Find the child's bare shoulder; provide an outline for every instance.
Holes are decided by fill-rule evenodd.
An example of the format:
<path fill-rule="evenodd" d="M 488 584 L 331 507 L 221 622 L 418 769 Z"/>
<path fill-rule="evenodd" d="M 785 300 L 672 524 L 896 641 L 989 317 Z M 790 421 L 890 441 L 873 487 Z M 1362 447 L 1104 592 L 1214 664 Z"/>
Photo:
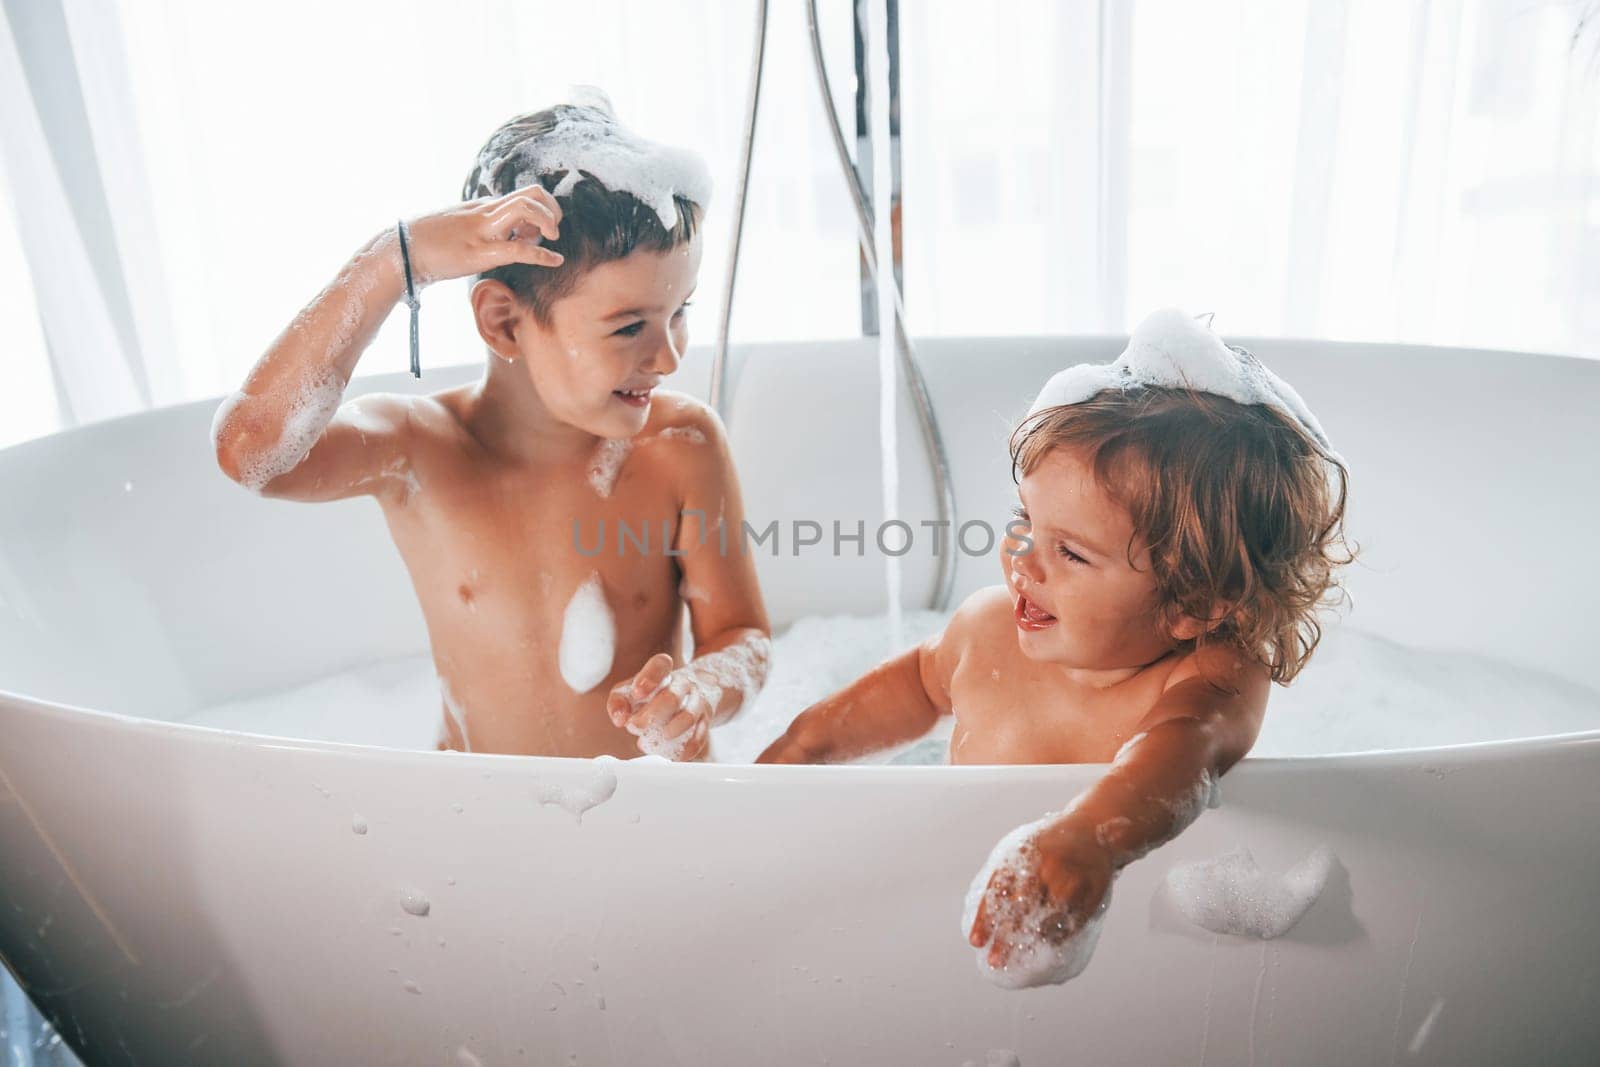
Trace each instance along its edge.
<path fill-rule="evenodd" d="M 1221 768 L 1225 771 L 1250 751 L 1261 727 L 1270 694 L 1271 678 L 1268 666 L 1238 650 L 1226 647 L 1204 647 L 1185 654 L 1166 677 L 1161 694 L 1135 728 L 1143 733 L 1168 720 L 1191 720 L 1201 724 L 1218 747 Z"/>
<path fill-rule="evenodd" d="M 685 454 L 693 454 L 699 446 L 725 444 L 725 432 L 722 422 L 711 407 L 690 394 L 658 388 L 655 392 L 657 402 L 653 404 L 647 424 L 639 436 L 640 443 L 658 443 Z"/>
<path fill-rule="evenodd" d="M 735 475 L 724 427 L 714 410 L 697 398 L 673 391 L 658 389 L 649 419 L 635 441 L 635 451 L 656 467 L 661 480 L 679 487 L 680 497 L 686 501 L 709 502 L 714 509 L 720 497 L 734 491 Z"/>
<path fill-rule="evenodd" d="M 944 633 L 953 646 L 964 648 L 975 642 L 992 643 L 997 632 L 1008 635 L 1013 625 L 1013 601 L 1005 585 L 994 585 L 977 590 L 964 601 L 952 615 Z"/>
<path fill-rule="evenodd" d="M 954 611 L 941 632 L 929 638 L 922 646 L 920 668 L 925 690 L 937 698 L 942 695 L 941 709 L 948 710 L 949 696 L 957 670 L 977 653 L 1005 647 L 996 637 L 1005 637 L 1011 624 L 1012 606 L 1009 593 L 1004 586 L 990 586 L 974 592 Z"/>
<path fill-rule="evenodd" d="M 1192 650 L 1180 657 L 1167 675 L 1163 685 L 1163 692 L 1169 692 L 1185 683 L 1198 684 L 1203 683 L 1220 691 L 1259 694 L 1264 698 L 1270 687 L 1270 673 L 1266 666 L 1237 649 L 1226 646 L 1207 646 Z"/>

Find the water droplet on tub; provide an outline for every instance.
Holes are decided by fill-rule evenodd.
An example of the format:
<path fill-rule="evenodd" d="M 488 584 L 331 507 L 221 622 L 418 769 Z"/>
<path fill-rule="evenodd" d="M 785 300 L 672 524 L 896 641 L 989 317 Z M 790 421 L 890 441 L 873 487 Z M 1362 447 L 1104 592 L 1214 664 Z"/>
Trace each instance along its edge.
<path fill-rule="evenodd" d="M 403 983 L 403 987 L 405 991 L 412 994 L 421 995 L 422 991 L 420 987 L 415 981 L 408 980 Z"/>
<path fill-rule="evenodd" d="M 132 493 L 134 486 L 132 481 L 125 481 L 123 484 L 123 491 L 126 493 Z"/>
<path fill-rule="evenodd" d="M 368 831 L 368 825 L 365 819 L 359 815 L 355 815 L 352 820 L 352 831 L 357 835 L 365 835 Z"/>
<path fill-rule="evenodd" d="M 419 890 L 413 889 L 401 890 L 400 901 L 402 909 L 413 916 L 422 917 L 429 915 L 431 905 L 426 895 Z"/>
<path fill-rule="evenodd" d="M 464 807 L 461 802 L 457 801 L 452 803 L 451 806 L 452 810 L 459 814 L 464 812 Z"/>

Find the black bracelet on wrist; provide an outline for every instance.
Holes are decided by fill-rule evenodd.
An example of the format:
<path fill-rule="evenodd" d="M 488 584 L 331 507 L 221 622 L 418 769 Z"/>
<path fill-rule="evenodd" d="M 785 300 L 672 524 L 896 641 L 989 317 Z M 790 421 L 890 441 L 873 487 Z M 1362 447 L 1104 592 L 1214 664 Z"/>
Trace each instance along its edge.
<path fill-rule="evenodd" d="M 413 376 L 420 379 L 419 328 L 418 329 L 420 303 L 416 295 L 408 245 L 408 227 L 403 219 L 396 223 L 405 281 L 405 293 L 404 300 L 410 311 L 410 369 Z"/>

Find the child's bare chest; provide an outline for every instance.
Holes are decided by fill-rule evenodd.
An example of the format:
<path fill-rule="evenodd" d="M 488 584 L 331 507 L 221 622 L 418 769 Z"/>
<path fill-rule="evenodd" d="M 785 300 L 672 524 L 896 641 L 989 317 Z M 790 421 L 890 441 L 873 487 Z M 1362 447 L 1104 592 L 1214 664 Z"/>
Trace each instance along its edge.
<path fill-rule="evenodd" d="M 952 677 L 951 698 L 955 720 L 950 757 L 952 764 L 1110 763 L 1119 748 L 1137 731 L 1137 725 L 1160 696 L 1167 670 L 1153 667 L 1106 691 L 1067 683 L 1056 665 L 1035 663 L 1023 655 L 1011 639 L 1011 647 L 981 648 L 965 656 Z"/>
<path fill-rule="evenodd" d="M 440 639 L 476 633 L 499 644 L 514 636 L 520 646 L 559 643 L 565 609 L 580 588 L 595 579 L 617 625 L 619 652 L 633 634 L 645 644 L 658 643 L 676 621 L 678 567 L 674 543 L 678 522 L 677 489 L 646 462 L 629 463 L 625 460 L 599 478 L 591 469 L 504 472 L 475 469 L 468 465 L 422 473 L 422 486 L 405 504 L 385 508 L 391 532 L 409 571 L 437 649 Z"/>

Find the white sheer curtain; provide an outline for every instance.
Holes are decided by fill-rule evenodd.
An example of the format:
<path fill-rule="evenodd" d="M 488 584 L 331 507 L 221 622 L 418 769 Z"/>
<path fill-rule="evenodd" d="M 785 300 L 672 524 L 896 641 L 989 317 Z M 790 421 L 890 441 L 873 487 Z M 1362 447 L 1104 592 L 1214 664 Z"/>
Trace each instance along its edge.
<path fill-rule="evenodd" d="M 1600 348 L 1600 33 L 1573 41 L 1583 4 L 1534 0 L 1142 0 L 1135 3 L 1037 0 L 993 5 L 903 4 L 906 286 L 909 315 L 917 332 L 972 334 L 1126 329 L 1149 308 L 1172 302 L 1217 312 L 1222 331 L 1593 353 Z"/>
<path fill-rule="evenodd" d="M 1599 41 L 1572 41 L 1581 4 L 1532 0 L 1014 0 L 993 4 L 902 2 L 904 205 L 907 304 L 915 332 L 936 335 L 1120 330 L 1162 302 L 1216 311 L 1223 331 L 1587 352 L 1600 348 Z M 439 3 L 417 0 L 219 5 L 197 0 L 5 0 L 3 161 L 64 421 L 230 390 L 272 337 L 366 237 L 397 218 L 450 203 L 478 144 L 506 116 L 559 99 L 571 82 L 602 84 L 637 129 L 705 152 L 719 181 L 696 315 L 699 338 L 710 339 L 724 257 L 755 5 L 729 2 Z M 734 336 L 744 340 L 854 335 L 860 326 L 853 222 L 822 123 L 799 0 L 775 0 Z M 460 282 L 424 295 L 424 359 L 434 364 L 479 358 Z M 848 0 L 824 0 L 821 20 L 837 97 L 847 109 L 852 88 Z M 401 369 L 405 359 L 398 315 L 362 365 L 364 371 Z M 8 377 L 38 376 L 39 351 L 7 336 Z M 45 426 L 34 405 L 29 420 L 0 408 L 12 440 Z"/>

